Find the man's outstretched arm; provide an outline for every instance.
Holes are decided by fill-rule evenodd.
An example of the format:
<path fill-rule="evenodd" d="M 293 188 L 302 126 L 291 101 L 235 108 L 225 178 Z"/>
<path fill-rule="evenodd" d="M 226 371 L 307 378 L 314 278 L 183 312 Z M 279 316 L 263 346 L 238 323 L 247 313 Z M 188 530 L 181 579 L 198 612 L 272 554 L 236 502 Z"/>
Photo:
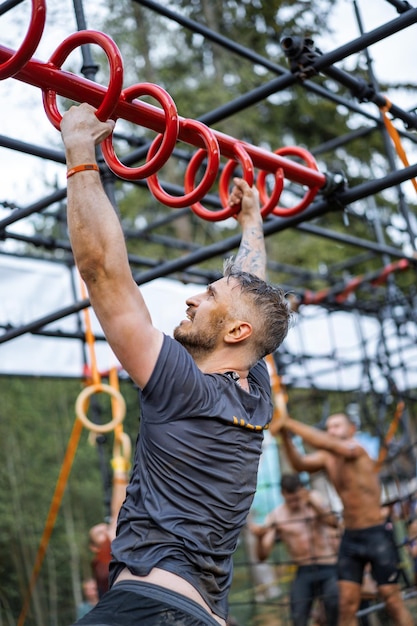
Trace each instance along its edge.
<path fill-rule="evenodd" d="M 262 217 L 260 212 L 259 197 L 256 187 L 250 187 L 247 182 L 239 178 L 234 178 L 235 185 L 230 195 L 229 202 L 231 205 L 241 203 L 241 208 L 236 217 L 242 229 L 242 237 L 238 252 L 235 260 L 235 264 L 239 269 L 253 274 L 264 280 L 266 276 L 266 253 Z"/>
<path fill-rule="evenodd" d="M 299 450 L 295 446 L 289 431 L 286 430 L 286 422 L 280 432 L 283 446 L 290 465 L 298 472 L 304 471 L 312 473 L 325 469 L 326 463 L 325 454 L 321 449 L 308 454 L 301 454 Z"/>
<path fill-rule="evenodd" d="M 137 384 L 142 388 L 150 377 L 162 344 L 162 333 L 153 327 L 149 312 L 131 273 L 123 233 L 117 216 L 103 189 L 98 171 L 93 170 L 77 171 L 68 179 L 67 214 L 70 239 L 77 266 L 87 286 L 91 302 L 110 345 L 123 366 Z M 65 147 L 68 170 L 84 164 L 96 164 L 95 147 L 113 130 L 113 121 L 102 122 L 97 119 L 94 108 L 85 103 L 72 108 L 64 114 L 61 124 L 61 132 Z"/>
<path fill-rule="evenodd" d="M 284 425 L 284 429 L 302 437 L 303 441 L 320 450 L 328 451 L 346 458 L 354 458 L 360 455 L 364 450 L 359 444 L 352 440 L 345 441 L 337 438 L 332 435 L 317 428 L 288 417 L 285 421 Z"/>

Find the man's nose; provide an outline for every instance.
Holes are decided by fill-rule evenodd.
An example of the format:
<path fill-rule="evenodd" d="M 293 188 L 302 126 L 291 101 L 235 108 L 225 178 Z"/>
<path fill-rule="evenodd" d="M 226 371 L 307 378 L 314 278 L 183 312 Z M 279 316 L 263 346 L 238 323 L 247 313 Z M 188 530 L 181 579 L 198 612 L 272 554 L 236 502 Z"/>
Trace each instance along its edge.
<path fill-rule="evenodd" d="M 203 293 L 196 294 L 188 298 L 186 301 L 187 306 L 198 306 L 201 301 L 204 294 Z"/>

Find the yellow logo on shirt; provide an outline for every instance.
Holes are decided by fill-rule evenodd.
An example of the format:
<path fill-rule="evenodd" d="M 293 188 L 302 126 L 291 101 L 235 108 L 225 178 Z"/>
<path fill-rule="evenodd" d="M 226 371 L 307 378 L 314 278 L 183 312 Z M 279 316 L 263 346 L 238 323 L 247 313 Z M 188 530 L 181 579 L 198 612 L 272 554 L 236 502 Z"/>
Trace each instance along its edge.
<path fill-rule="evenodd" d="M 264 429 L 268 429 L 269 428 L 269 424 L 268 424 L 264 427 L 257 425 L 253 425 L 247 422 L 242 418 L 240 418 L 240 419 L 235 416 L 233 416 L 233 424 L 241 427 L 256 431 L 260 431 Z"/>

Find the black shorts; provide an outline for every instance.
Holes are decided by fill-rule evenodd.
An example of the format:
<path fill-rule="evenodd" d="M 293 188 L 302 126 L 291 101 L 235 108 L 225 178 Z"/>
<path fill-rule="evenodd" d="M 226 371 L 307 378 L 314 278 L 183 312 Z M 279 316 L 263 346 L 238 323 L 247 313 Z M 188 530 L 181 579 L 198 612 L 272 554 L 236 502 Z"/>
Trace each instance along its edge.
<path fill-rule="evenodd" d="M 77 626 L 131 626 L 135 624 L 142 626 L 219 626 L 218 622 L 202 607 L 190 599 L 165 588 L 152 584 L 134 581 L 123 581 L 116 584 L 102 597 L 97 605 L 86 615 L 76 622 Z"/>
<path fill-rule="evenodd" d="M 377 585 L 395 584 L 398 580 L 400 558 L 395 543 L 391 524 L 383 524 L 363 529 L 353 530 L 345 529 L 340 545 L 338 563 L 338 580 L 345 580 L 362 584 L 364 569 L 367 563 L 371 563 L 371 571 Z"/>

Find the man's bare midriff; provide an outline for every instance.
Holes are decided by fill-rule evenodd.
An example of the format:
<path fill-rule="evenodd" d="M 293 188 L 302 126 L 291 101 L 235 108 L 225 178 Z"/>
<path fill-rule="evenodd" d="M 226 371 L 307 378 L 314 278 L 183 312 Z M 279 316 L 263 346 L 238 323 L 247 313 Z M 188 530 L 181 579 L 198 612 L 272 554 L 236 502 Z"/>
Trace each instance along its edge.
<path fill-rule="evenodd" d="M 145 576 L 138 576 L 133 574 L 125 567 L 118 576 L 115 583 L 125 580 L 134 580 L 157 585 L 168 589 L 184 596 L 192 600 L 201 606 L 222 626 L 226 626 L 226 621 L 214 614 L 202 597 L 194 587 L 184 579 L 177 575 L 159 568 L 153 568 L 149 574 Z"/>

